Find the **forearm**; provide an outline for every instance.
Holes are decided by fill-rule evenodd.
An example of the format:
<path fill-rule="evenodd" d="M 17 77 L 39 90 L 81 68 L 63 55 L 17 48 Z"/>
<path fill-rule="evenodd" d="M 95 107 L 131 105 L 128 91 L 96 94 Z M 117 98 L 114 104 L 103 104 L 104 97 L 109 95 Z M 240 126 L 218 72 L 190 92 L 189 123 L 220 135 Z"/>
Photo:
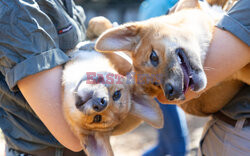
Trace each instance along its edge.
<path fill-rule="evenodd" d="M 224 80 L 235 72 L 243 67 L 250 62 L 250 48 L 244 43 L 236 37 L 230 33 L 228 32 L 215 27 L 215 30 L 212 42 L 211 42 L 207 55 L 204 66 L 208 81 L 207 86 L 203 91 L 203 92 L 214 86 L 220 82 Z M 186 99 L 187 100 L 181 101 L 168 101 L 163 94 L 159 95 L 158 98 L 162 103 L 183 103 L 200 95 L 201 93 L 192 92 L 190 89 L 185 95 Z"/>
<path fill-rule="evenodd" d="M 23 79 L 18 82 L 18 86 L 27 101 L 31 107 L 55 138 L 63 145 L 73 151 L 79 151 L 83 148 L 80 145 L 80 141 L 75 137 L 65 119 L 63 113 L 62 109 L 61 92 L 61 85 L 62 67 L 55 67 L 55 68 L 38 73 L 34 75 L 29 76 Z"/>

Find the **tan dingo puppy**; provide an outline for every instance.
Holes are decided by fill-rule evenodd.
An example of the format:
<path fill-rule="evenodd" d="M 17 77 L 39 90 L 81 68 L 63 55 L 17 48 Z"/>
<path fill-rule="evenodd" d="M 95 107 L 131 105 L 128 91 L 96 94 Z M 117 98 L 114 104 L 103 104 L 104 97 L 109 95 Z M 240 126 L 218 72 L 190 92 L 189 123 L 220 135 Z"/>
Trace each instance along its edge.
<path fill-rule="evenodd" d="M 207 81 L 203 66 L 208 47 L 211 41 L 215 23 L 222 17 L 223 12 L 216 11 L 206 3 L 201 3 L 196 0 L 181 0 L 174 8 L 169 15 L 153 18 L 145 21 L 130 23 L 111 29 L 102 34 L 97 41 L 96 45 L 96 49 L 101 52 L 126 51 L 132 57 L 133 63 L 133 70 L 136 74 L 135 77 L 140 82 L 141 77 L 137 78 L 139 74 L 146 74 L 149 78 L 142 78 L 147 82 L 141 85 L 146 93 L 152 96 L 156 96 L 163 93 L 165 94 L 166 98 L 174 103 L 185 98 L 185 93 L 189 87 L 196 92 L 202 91 L 206 86 Z M 217 111 L 223 107 L 237 92 L 244 83 L 250 84 L 250 66 L 249 64 L 225 81 L 211 89 L 200 97 L 180 106 L 187 112 L 196 115 L 208 115 Z"/>
<path fill-rule="evenodd" d="M 74 133 L 80 140 L 84 150 L 89 156 L 112 156 L 113 154 L 109 139 L 111 135 L 115 135 L 124 133 L 138 126 L 142 120 L 157 128 L 163 127 L 163 119 L 161 111 L 158 105 L 154 99 L 148 96 L 135 84 L 127 84 L 127 78 L 119 74 L 115 68 L 115 61 L 110 61 L 109 58 L 94 50 L 94 43 L 90 43 L 86 42 L 82 47 L 71 54 L 71 60 L 65 66 L 63 73 L 62 85 L 64 90 L 63 95 L 63 108 L 66 118 Z M 126 63 L 124 59 L 117 56 L 115 60 L 119 63 Z"/>

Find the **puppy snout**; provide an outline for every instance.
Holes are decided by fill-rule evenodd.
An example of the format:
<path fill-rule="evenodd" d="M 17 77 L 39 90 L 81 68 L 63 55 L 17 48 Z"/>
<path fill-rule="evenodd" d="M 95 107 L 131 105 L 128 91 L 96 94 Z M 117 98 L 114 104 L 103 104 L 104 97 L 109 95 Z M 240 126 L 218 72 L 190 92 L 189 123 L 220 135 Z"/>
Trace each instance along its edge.
<path fill-rule="evenodd" d="M 93 105 L 92 105 L 94 110 L 97 112 L 99 112 L 103 110 L 107 107 L 107 102 L 106 98 L 98 98 L 94 100 Z"/>
<path fill-rule="evenodd" d="M 171 101 L 172 100 L 180 98 L 181 94 L 181 90 L 177 87 L 176 87 L 170 83 L 166 83 L 164 87 L 164 91 L 165 95 L 166 98 Z"/>

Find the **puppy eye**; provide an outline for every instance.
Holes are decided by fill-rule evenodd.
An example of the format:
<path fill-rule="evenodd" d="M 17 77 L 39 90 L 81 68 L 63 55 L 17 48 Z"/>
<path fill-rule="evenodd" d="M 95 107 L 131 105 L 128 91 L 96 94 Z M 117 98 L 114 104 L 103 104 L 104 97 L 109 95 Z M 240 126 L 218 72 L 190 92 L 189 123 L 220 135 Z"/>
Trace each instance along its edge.
<path fill-rule="evenodd" d="M 116 101 L 120 99 L 121 95 L 121 91 L 119 90 L 117 91 L 115 91 L 112 97 L 114 101 Z"/>
<path fill-rule="evenodd" d="M 100 115 L 96 115 L 93 120 L 94 123 L 98 123 L 101 122 L 102 118 L 102 116 Z"/>
<path fill-rule="evenodd" d="M 151 63 L 155 68 L 159 63 L 159 59 L 155 51 L 153 49 L 150 55 L 150 59 Z"/>

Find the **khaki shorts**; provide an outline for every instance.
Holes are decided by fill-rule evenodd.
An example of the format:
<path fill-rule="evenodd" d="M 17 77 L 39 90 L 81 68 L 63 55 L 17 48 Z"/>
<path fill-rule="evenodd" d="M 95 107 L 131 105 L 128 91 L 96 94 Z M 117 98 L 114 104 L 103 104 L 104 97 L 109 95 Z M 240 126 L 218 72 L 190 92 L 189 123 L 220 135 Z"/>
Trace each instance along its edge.
<path fill-rule="evenodd" d="M 199 152 L 198 156 L 249 156 L 250 154 L 250 126 L 246 127 L 242 127 L 245 121 L 245 119 L 238 120 L 236 123 L 235 127 L 232 126 L 218 119 L 212 118 L 207 123 L 204 128 L 202 136 L 200 143 Z"/>

